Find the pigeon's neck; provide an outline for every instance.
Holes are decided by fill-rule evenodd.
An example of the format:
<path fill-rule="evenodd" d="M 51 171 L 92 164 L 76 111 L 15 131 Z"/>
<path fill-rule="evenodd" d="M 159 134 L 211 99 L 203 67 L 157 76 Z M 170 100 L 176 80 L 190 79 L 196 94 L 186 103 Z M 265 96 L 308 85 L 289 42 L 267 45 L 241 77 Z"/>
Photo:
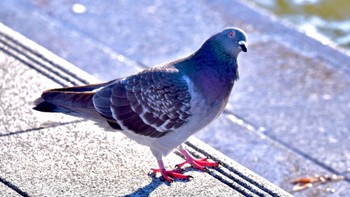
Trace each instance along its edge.
<path fill-rule="evenodd" d="M 214 46 L 205 46 L 206 42 L 198 51 L 177 65 L 180 70 L 189 77 L 199 92 L 210 102 L 218 102 L 224 104 L 220 102 L 226 103 L 235 81 L 239 78 L 238 73 L 237 58 L 223 52 Z"/>

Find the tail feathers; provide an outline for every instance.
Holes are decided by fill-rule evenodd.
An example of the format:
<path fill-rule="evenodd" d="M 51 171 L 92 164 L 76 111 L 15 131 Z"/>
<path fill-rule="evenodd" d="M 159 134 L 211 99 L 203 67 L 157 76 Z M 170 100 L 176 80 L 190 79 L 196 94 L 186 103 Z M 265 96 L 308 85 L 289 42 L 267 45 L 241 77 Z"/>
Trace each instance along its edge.
<path fill-rule="evenodd" d="M 94 107 L 93 103 L 93 99 L 94 93 L 92 92 L 69 92 L 53 90 L 48 90 L 43 93 L 40 98 L 39 98 L 34 102 L 35 106 L 32 109 L 43 112 L 55 112 L 62 113 L 75 116 L 83 116 L 100 118 L 101 117 Z"/>
<path fill-rule="evenodd" d="M 34 101 L 35 106 L 32 108 L 35 110 L 43 112 L 49 112 L 64 113 L 68 114 L 72 112 L 71 110 L 59 106 L 46 101 L 44 99 L 40 98 L 39 98 Z"/>
<path fill-rule="evenodd" d="M 83 86 L 78 86 L 62 88 L 48 90 L 42 93 L 41 97 L 34 101 L 35 106 L 32 108 L 35 110 L 45 112 L 57 112 L 64 113 L 69 115 L 78 116 L 86 116 L 96 118 L 101 118 L 101 116 L 95 109 L 93 102 L 93 97 L 96 90 L 105 86 L 111 83 L 115 83 L 117 81 L 115 80 L 105 83 L 85 85 Z"/>

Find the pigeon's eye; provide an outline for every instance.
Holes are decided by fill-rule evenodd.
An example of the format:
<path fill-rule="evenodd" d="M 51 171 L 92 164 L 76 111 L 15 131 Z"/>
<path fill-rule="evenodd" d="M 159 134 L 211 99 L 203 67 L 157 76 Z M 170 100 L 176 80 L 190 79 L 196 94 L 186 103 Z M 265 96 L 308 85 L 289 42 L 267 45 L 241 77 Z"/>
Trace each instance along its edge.
<path fill-rule="evenodd" d="M 231 32 L 227 35 L 231 38 L 234 38 L 235 36 L 235 32 Z"/>

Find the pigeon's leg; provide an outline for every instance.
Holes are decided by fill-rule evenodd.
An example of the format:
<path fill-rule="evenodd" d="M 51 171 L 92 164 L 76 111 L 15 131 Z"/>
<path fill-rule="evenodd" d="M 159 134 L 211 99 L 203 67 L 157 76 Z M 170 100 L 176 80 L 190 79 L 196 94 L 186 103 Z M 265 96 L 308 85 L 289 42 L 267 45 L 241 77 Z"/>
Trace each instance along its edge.
<path fill-rule="evenodd" d="M 178 168 L 180 168 L 186 164 L 188 164 L 193 165 L 191 166 L 200 170 L 205 171 L 206 169 L 206 167 L 216 167 L 220 164 L 217 162 L 213 162 L 207 161 L 207 158 L 197 159 L 196 159 L 186 150 L 180 145 L 178 148 L 178 149 L 185 158 L 186 161 L 175 166 Z"/>
<path fill-rule="evenodd" d="M 189 180 L 193 177 L 181 174 L 182 172 L 182 170 L 180 169 L 170 170 L 166 170 L 163 163 L 162 159 L 158 159 L 158 161 L 159 169 L 152 169 L 153 173 L 156 174 L 157 172 L 161 173 L 162 176 L 166 181 L 171 182 L 172 182 L 174 178 L 176 179 L 180 179 Z"/>

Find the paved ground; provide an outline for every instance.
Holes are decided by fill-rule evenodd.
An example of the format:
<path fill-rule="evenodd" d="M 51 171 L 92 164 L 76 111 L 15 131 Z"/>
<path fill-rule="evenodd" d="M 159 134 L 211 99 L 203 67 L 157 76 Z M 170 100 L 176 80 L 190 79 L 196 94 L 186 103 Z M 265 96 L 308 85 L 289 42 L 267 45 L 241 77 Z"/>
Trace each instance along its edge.
<path fill-rule="evenodd" d="M 187 1 L 140 1 L 133 3 L 128 1 L 80 2 L 87 7 L 82 15 L 72 11 L 73 1 L 58 2 L 54 1 L 16 1 L 1 1 L 0 21 L 6 24 L 52 51 L 77 66 L 92 74 L 101 80 L 106 80 L 131 74 L 145 67 L 182 57 L 197 49 L 206 38 L 226 26 L 239 26 L 247 32 L 249 37 L 248 53 L 240 55 L 240 80 L 235 88 L 226 111 L 216 122 L 196 136 L 255 172 L 288 191 L 292 188 L 291 181 L 298 177 L 316 174 L 338 174 L 347 177 L 344 181 L 318 186 L 296 194 L 300 196 L 326 196 L 333 191 L 338 196 L 350 196 L 350 154 L 348 142 L 350 138 L 350 90 L 350 59 L 347 55 L 324 45 L 280 23 L 277 19 L 260 13 L 241 2 L 232 0 L 185 2 Z"/>

